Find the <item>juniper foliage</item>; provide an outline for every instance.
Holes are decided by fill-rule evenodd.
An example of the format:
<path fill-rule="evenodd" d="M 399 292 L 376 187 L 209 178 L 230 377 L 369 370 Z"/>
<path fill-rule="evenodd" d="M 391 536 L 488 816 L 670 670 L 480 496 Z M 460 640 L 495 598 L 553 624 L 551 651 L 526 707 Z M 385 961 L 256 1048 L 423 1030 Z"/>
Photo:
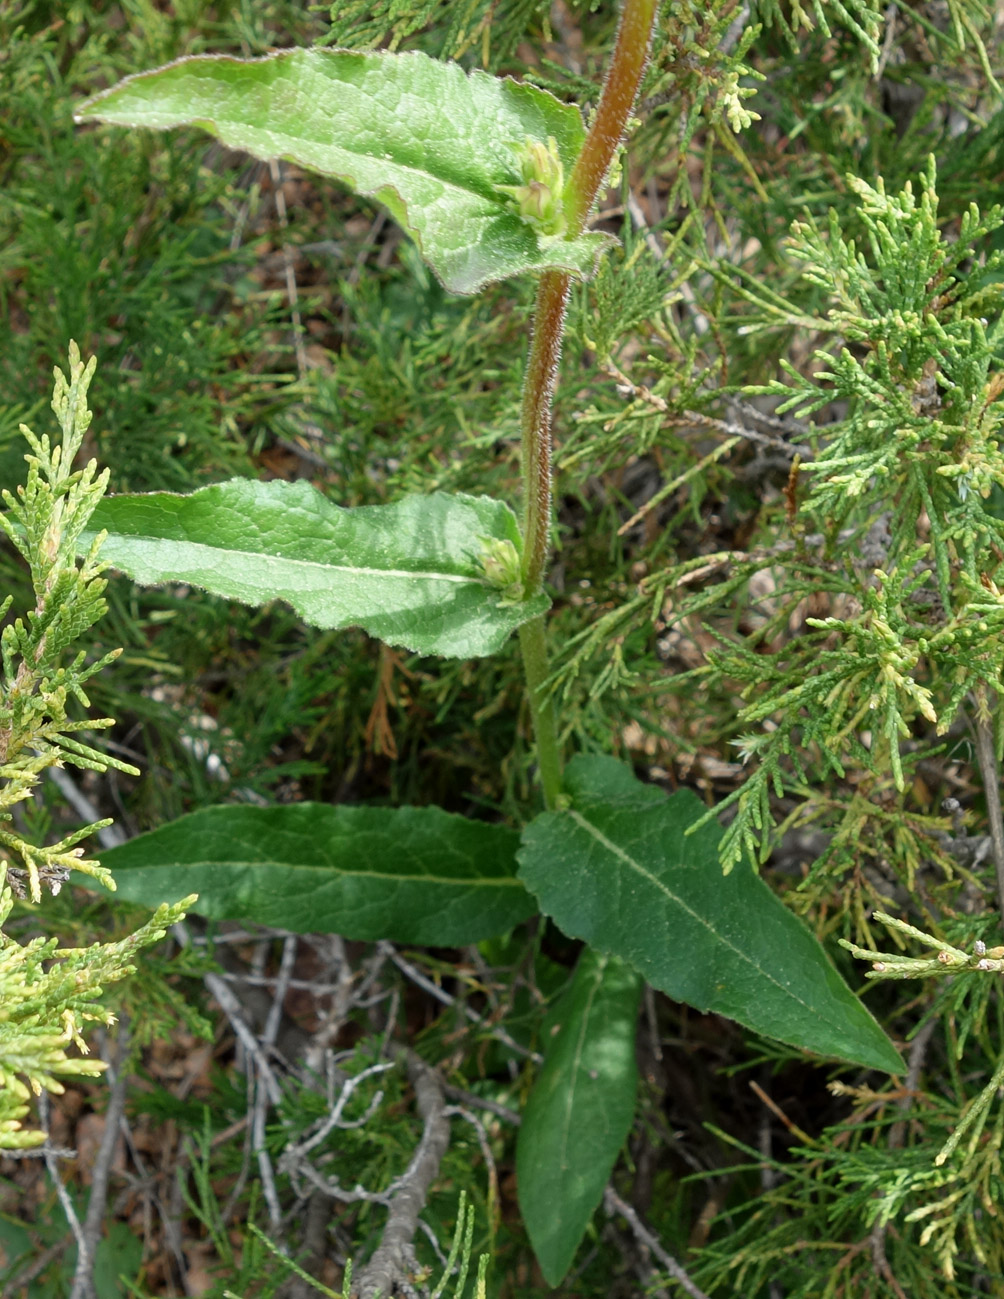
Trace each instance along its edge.
<path fill-rule="evenodd" d="M 36 796 L 46 769 L 70 764 L 83 769 L 136 771 L 79 737 L 113 721 L 70 715 L 75 704 L 88 708 L 85 684 L 118 655 L 90 656 L 86 648 L 71 653 L 72 645 L 86 635 L 105 611 L 98 536 L 80 563 L 75 548 L 108 481 L 107 471 L 99 473 L 93 459 L 78 471 L 72 468 L 91 421 L 86 395 L 96 362 L 84 363 L 71 343 L 67 375 L 56 369 L 52 406 L 62 434 L 57 442 L 21 426 L 30 448 L 26 483 L 13 494 L 3 489 L 0 528 L 29 566 L 36 607 L 3 627 L 0 646 L 0 928 L 9 921 L 16 897 L 41 902 L 43 886 L 56 895 L 75 869 L 115 888 L 108 872 L 84 854 L 81 842 L 110 821 L 100 821 L 80 828 L 53 844 L 33 844 L 15 819 L 20 806 Z M 134 953 L 156 942 L 185 911 L 185 904 L 161 907 L 148 922 L 123 940 L 62 949 L 55 938 L 34 938 L 24 944 L 0 931 L 0 1148 L 22 1148 L 42 1143 L 45 1133 L 22 1126 L 31 1093 L 63 1091 L 62 1077 L 98 1075 L 106 1065 L 67 1054 L 72 1047 L 86 1053 L 85 1030 L 89 1024 L 112 1022 L 113 1014 L 99 1003 L 104 986 L 131 973 Z M 6 615 L 13 597 L 5 598 L 0 607 Z"/>
<path fill-rule="evenodd" d="M 969 266 L 1004 219 L 996 205 L 982 216 L 973 203 L 952 239 L 939 230 L 933 161 L 916 194 L 911 183 L 895 196 L 854 177 L 847 181 L 860 200 L 861 241 L 845 236 L 834 221 L 825 232 L 812 218 L 794 225 L 790 249 L 808 283 L 831 288 L 835 304 L 813 326 L 834 345 L 816 351 L 811 371 L 795 371 L 756 390 L 803 419 L 825 409 L 845 412 L 830 423 L 813 459 L 792 471 L 788 512 L 795 549 L 776 559 L 770 614 L 757 636 L 723 645 L 712 657 L 716 669 L 742 684 L 746 704 L 739 717 L 742 760 L 754 763 L 749 779 L 729 799 L 738 809 L 721 846 L 725 867 L 733 867 L 744 851 L 763 861 L 773 845 L 771 796 L 829 774 L 841 781 L 853 763 L 905 792 L 910 771 L 951 727 L 968 695 L 998 691 L 1004 662 L 1001 551 L 1004 529 L 992 489 L 1004 479 L 1000 434 L 1004 380 L 995 370 L 1002 336 L 1000 256 L 988 255 L 975 275 Z M 752 310 L 743 327 L 751 332 L 801 321 L 798 304 L 742 284 L 739 294 Z M 826 617 L 804 616 L 804 634 L 788 639 L 779 630 L 823 592 L 832 610 Z M 924 721 L 932 728 L 926 742 L 903 747 Z"/>

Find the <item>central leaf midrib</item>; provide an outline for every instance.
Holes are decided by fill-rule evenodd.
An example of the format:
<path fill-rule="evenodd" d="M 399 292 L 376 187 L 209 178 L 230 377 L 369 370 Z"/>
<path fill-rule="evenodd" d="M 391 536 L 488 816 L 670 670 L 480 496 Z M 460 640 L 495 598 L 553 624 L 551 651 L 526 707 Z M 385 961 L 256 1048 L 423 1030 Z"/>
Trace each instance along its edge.
<path fill-rule="evenodd" d="M 471 182 L 454 179 L 427 168 L 400 161 L 393 156 L 385 159 L 381 154 L 352 148 L 304 133 L 294 136 L 287 133 L 219 117 L 199 119 L 208 123 L 222 136 L 224 131 L 233 136 L 237 131 L 251 132 L 268 137 L 269 141 L 280 145 L 282 156 L 293 158 L 297 149 L 303 147 L 320 150 L 327 150 L 346 159 L 362 159 L 386 168 L 389 173 L 395 170 L 405 171 L 423 179 L 431 180 L 497 208 L 503 214 L 507 209 L 501 201 L 473 187 Z M 353 185 L 358 184 L 358 178 L 347 173 L 325 169 L 332 178 L 350 181 Z M 393 184 L 392 178 L 375 185 L 377 189 Z M 367 185 L 376 183 L 367 180 Z M 336 160 L 334 166 L 341 166 Z M 401 199 L 408 201 L 404 194 Z"/>
<path fill-rule="evenodd" d="M 573 809 L 568 814 L 605 848 L 636 873 L 649 881 L 661 892 L 702 926 L 721 944 L 765 979 L 774 985 L 782 994 L 814 1015 L 822 1017 L 820 1011 L 778 980 L 767 970 L 755 962 L 743 948 L 734 944 L 715 929 L 708 921 L 674 893 L 666 884 L 606 836 L 583 815 Z M 827 1022 L 838 1028 L 837 1022 L 827 1017 Z"/>
<path fill-rule="evenodd" d="M 311 865 L 296 862 L 248 860 L 244 861 L 228 857 L 226 861 L 212 860 L 195 860 L 185 857 L 184 870 L 216 869 L 227 871 L 238 868 L 290 872 L 313 872 L 340 879 L 363 880 L 369 879 L 396 884 L 410 882 L 453 887 L 518 887 L 525 892 L 525 887 L 517 877 L 510 876 L 444 877 L 419 873 L 406 875 L 386 873 L 370 870 L 355 870 L 339 866 Z M 132 869 L 147 872 L 152 869 L 175 870 L 175 864 L 165 862 L 159 866 L 119 867 L 123 877 Z"/>
<path fill-rule="evenodd" d="M 571 1165 L 568 1157 L 569 1141 L 572 1134 L 576 1092 L 584 1072 L 583 1059 L 589 1032 L 589 1023 L 600 989 L 605 962 L 602 957 L 603 964 L 598 967 L 592 978 L 585 1005 L 579 1017 L 579 1030 L 572 1055 L 571 1081 L 567 1088 L 561 1123 L 561 1152 L 559 1166 L 564 1173 Z"/>
<path fill-rule="evenodd" d="M 258 551 L 169 537 L 158 537 L 119 532 L 110 534 L 106 543 L 111 551 L 116 543 L 162 546 L 166 543 L 212 556 L 224 555 L 238 559 L 265 559 L 325 574 L 341 572 L 354 575 L 439 581 L 461 584 L 467 583 L 488 587 L 491 583 L 473 575 L 424 570 L 404 570 L 308 560 Z M 111 558 L 108 563 L 115 564 Z"/>

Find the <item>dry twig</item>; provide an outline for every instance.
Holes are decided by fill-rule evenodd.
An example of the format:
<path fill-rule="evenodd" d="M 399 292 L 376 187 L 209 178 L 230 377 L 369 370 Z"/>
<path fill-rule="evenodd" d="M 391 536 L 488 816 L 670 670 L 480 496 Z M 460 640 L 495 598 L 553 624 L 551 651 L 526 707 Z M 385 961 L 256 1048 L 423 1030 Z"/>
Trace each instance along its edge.
<path fill-rule="evenodd" d="M 403 1052 L 409 1075 L 415 1089 L 417 1110 L 424 1122 L 422 1139 L 409 1167 L 394 1188 L 389 1217 L 379 1247 L 359 1275 L 357 1292 L 360 1299 L 374 1299 L 378 1296 L 390 1296 L 399 1281 L 404 1281 L 415 1268 L 413 1240 L 430 1186 L 437 1173 L 449 1143 L 450 1127 L 438 1074 L 411 1050 Z"/>
<path fill-rule="evenodd" d="M 381 942 L 378 946 L 379 951 L 387 956 L 406 977 L 444 1005 L 454 1007 L 458 1005 L 457 999 L 429 979 L 397 952 L 389 942 Z M 489 1035 L 504 1044 L 511 1050 L 539 1065 L 543 1063 L 543 1056 L 539 1052 L 529 1051 L 518 1043 L 502 1028 L 486 1024 L 483 1016 L 465 1004 L 460 1004 L 459 1008 L 468 1020 L 482 1026 Z"/>
<path fill-rule="evenodd" d="M 1004 924 L 1004 817 L 1002 813 L 1000 794 L 1000 780 L 996 754 L 993 719 L 989 709 L 985 689 L 974 693 L 974 713 L 973 724 L 975 733 L 976 753 L 985 795 L 995 871 L 997 897 L 1002 926 Z"/>
<path fill-rule="evenodd" d="M 127 1018 L 123 1015 L 119 1023 L 114 1059 L 108 1071 L 110 1082 L 103 1134 L 91 1173 L 92 1181 L 86 1214 L 78 1240 L 78 1255 L 69 1299 L 98 1299 L 93 1276 L 96 1249 L 101 1236 L 108 1195 L 110 1173 L 125 1109 L 128 1075 L 125 1065 L 129 1049 L 129 1027 Z"/>
<path fill-rule="evenodd" d="M 928 1045 L 938 1022 L 933 1016 L 923 1025 L 914 1038 L 909 1055 L 908 1068 L 901 1094 L 896 1103 L 898 1109 L 905 1113 L 908 1109 L 918 1088 L 919 1079 Z M 883 1277 L 897 1299 L 908 1299 L 892 1271 L 885 1253 L 885 1239 L 887 1224 L 880 1216 L 876 1221 L 870 1234 L 870 1241 L 873 1264 L 877 1273 Z M 896 1148 L 902 1145 L 906 1130 L 905 1120 L 899 1120 L 889 1129 L 888 1148 Z"/>
<path fill-rule="evenodd" d="M 645 1227 L 635 1209 L 618 1195 L 610 1184 L 604 1192 L 604 1202 L 608 1212 L 612 1214 L 616 1213 L 625 1218 L 635 1237 L 639 1242 L 659 1263 L 662 1269 L 678 1282 L 684 1291 L 694 1299 L 708 1299 L 707 1295 L 692 1281 L 685 1270 L 663 1247 L 657 1238 Z"/>

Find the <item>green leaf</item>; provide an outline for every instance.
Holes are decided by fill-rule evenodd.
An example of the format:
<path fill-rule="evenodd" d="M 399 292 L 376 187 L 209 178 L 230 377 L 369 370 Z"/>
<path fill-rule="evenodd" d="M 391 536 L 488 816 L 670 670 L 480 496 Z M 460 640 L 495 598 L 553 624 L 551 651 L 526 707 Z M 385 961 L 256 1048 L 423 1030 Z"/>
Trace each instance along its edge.
<path fill-rule="evenodd" d="M 265 159 L 283 157 L 342 181 L 358 193 L 378 199 L 416 241 L 423 257 L 449 291 L 472 294 L 488 283 L 523 273 L 558 269 L 588 278 L 601 252 L 614 241 L 604 234 L 588 233 L 572 239 L 538 234 L 534 221 L 520 215 L 519 202 L 498 187 L 520 188 L 528 148 L 554 143 L 564 174 L 569 174 L 585 137 L 580 112 L 539 88 L 430 59 L 424 54 L 295 49 L 252 60 L 213 55 L 185 58 L 152 72 L 132 76 L 81 105 L 76 120 L 161 129 L 188 124 L 201 126 L 226 144 Z"/>
<path fill-rule="evenodd" d="M 738 868 L 724 877 L 718 861 L 719 828 L 708 824 L 689 837 L 684 833 L 706 810 L 689 790 L 668 797 L 654 787 L 642 785 L 625 766 L 610 758 L 579 756 L 568 765 L 565 788 L 573 801 L 570 811 L 543 813 L 524 829 L 519 875 L 564 932 L 629 961 L 652 985 L 700 1010 L 722 1014 L 761 1034 L 826 1056 L 848 1060 L 890 1073 L 903 1072 L 903 1062 L 877 1023 L 839 976 L 816 939 L 753 872 Z"/>
<path fill-rule="evenodd" d="M 518 1199 L 531 1242 L 548 1285 L 558 1286 L 566 1274 L 632 1125 L 637 1084 L 635 1027 L 642 982 L 632 968 L 616 958 L 586 948 L 581 956 L 571 985 L 556 1013 L 557 1033 L 547 1047 L 545 1062 L 525 1107 L 516 1152 Z"/>
<path fill-rule="evenodd" d="M 549 607 L 545 596 L 514 604 L 485 570 L 484 558 L 495 542 L 509 542 L 519 555 L 522 545 L 515 518 L 506 505 L 488 498 L 441 494 L 407 498 L 393 505 L 341 509 L 308 483 L 236 479 L 183 495 L 163 493 L 105 498 L 97 508 L 79 546 L 85 552 L 98 529 L 108 530 L 100 558 L 145 585 L 180 581 L 253 606 L 284 598 L 306 622 L 326 629 L 359 625 L 373 636 L 419 653 L 474 658 L 497 652 L 517 626 Z"/>
<path fill-rule="evenodd" d="M 125 1278 L 136 1276 L 141 1270 L 144 1252 L 143 1240 L 129 1223 L 113 1219 L 99 1238 L 96 1245 L 93 1272 L 95 1293 L 114 1297 L 128 1292 L 128 1285 L 123 1283 Z M 86 1207 L 81 1206 L 81 1212 L 86 1213 Z"/>
<path fill-rule="evenodd" d="M 271 807 L 223 806 L 197 811 L 102 854 L 102 863 L 111 869 L 119 897 L 149 906 L 196 891 L 200 896 L 189 910 L 207 917 L 255 922 L 299 932 L 332 932 L 347 938 L 445 946 L 463 945 L 505 932 L 535 912 L 535 903 L 515 876 L 518 833 L 508 827 L 470 820 L 433 807 L 388 808 L 304 803 Z"/>

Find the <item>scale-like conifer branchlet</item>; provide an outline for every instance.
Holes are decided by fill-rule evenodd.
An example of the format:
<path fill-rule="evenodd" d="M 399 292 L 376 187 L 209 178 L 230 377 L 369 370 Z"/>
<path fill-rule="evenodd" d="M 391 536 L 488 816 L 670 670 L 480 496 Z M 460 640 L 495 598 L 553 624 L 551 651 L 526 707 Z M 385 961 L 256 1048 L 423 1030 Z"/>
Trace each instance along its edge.
<path fill-rule="evenodd" d="M 17 831 L 11 810 L 34 794 L 45 769 L 67 763 L 96 770 L 136 771 L 77 738 L 81 732 L 112 726 L 111 719 L 73 719 L 66 711 L 71 700 L 88 707 L 84 684 L 118 655 L 116 651 L 90 662 L 85 648 L 68 657 L 67 652 L 105 613 L 98 538 L 81 564 L 76 560 L 76 545 L 107 485 L 107 471 L 98 475 L 94 460 L 77 472 L 71 467 L 91 420 L 86 394 L 96 363 L 83 364 L 75 344 L 70 343 L 68 377 L 56 369 L 53 407 L 63 435 L 57 444 L 21 425 L 30 447 L 27 480 L 14 494 L 3 489 L 0 527 L 28 564 L 36 601 L 34 609 L 4 627 L 0 637 L 0 1148 L 23 1148 L 43 1142 L 43 1132 L 22 1128 L 31 1093 L 63 1091 L 60 1077 L 95 1076 L 105 1068 L 103 1062 L 71 1057 L 68 1049 L 88 1050 L 82 1035 L 89 1022 L 111 1023 L 112 1013 L 98 1003 L 104 985 L 132 973 L 132 955 L 160 939 L 194 899 L 159 908 L 149 922 L 121 941 L 60 950 L 55 939 L 35 938 L 23 946 L 1 931 L 17 896 L 40 902 L 44 885 L 56 894 L 73 869 L 88 873 L 113 888 L 111 877 L 97 862 L 86 860 L 77 844 L 109 821 L 89 825 L 51 845 L 35 846 Z M 0 617 L 8 612 L 13 597 L 0 601 Z"/>
<path fill-rule="evenodd" d="M 100 1003 L 105 985 L 132 975 L 134 954 L 162 939 L 170 926 L 181 919 L 194 898 L 187 898 L 177 904 L 160 906 L 148 922 L 123 940 L 77 948 L 59 948 L 56 938 L 35 938 L 23 946 L 1 931 L 15 901 L 8 885 L 0 887 L 0 1149 L 23 1149 L 42 1144 L 46 1135 L 40 1130 L 22 1127 L 32 1094 L 63 1092 L 61 1079 L 99 1076 L 106 1067 L 105 1062 L 69 1055 L 69 1049 L 88 1051 L 83 1034 L 90 1025 L 113 1023 L 114 1014 Z"/>
<path fill-rule="evenodd" d="M 110 767 L 136 775 L 137 771 L 76 738 L 81 732 L 108 728 L 112 719 L 71 718 L 67 710 L 71 699 L 88 708 L 85 683 L 119 655 L 117 650 L 91 662 L 85 649 L 68 658 L 65 652 L 103 616 L 105 583 L 97 554 L 102 538 L 98 537 L 84 560 L 78 564 L 75 547 L 107 485 L 108 470 L 99 474 L 94 460 L 75 472 L 72 466 L 91 421 L 86 394 L 96 366 L 94 358 L 85 366 L 74 343 L 69 346 L 69 377 L 56 369 L 52 407 L 62 431 L 60 443 L 20 426 L 30 448 L 26 483 L 13 494 L 5 489 L 0 494 L 6 512 L 0 514 L 0 527 L 28 564 L 36 599 L 35 609 L 5 626 L 0 634 L 0 864 L 6 866 L 8 883 L 15 893 L 39 902 L 43 883 L 56 890 L 73 868 L 93 875 L 113 889 L 109 873 L 86 859 L 77 844 L 109 821 L 87 826 L 56 844 L 38 848 L 11 829 L 11 809 L 32 795 L 46 768 L 67 763 L 104 772 Z M 11 597 L 0 604 L 0 614 L 8 611 Z"/>
<path fill-rule="evenodd" d="M 863 238 L 849 239 L 834 222 L 825 232 L 808 219 L 792 228 L 792 255 L 804 265 L 803 280 L 827 292 L 833 304 L 816 326 L 835 340 L 834 349 L 816 351 L 817 369 L 762 388 L 803 417 L 826 407 L 847 412 L 820 430 L 821 446 L 800 477 L 797 529 L 823 536 L 822 554 L 800 545 L 777 563 L 773 613 L 754 645 L 726 642 L 713 658 L 722 675 L 742 683 L 746 705 L 740 715 L 742 756 L 757 761 L 748 781 L 730 797 L 738 811 L 722 842 L 723 861 L 731 867 L 745 851 L 764 858 L 771 848 L 772 795 L 811 782 L 811 773 L 868 770 L 903 792 L 918 751 L 904 752 L 902 743 L 926 723 L 943 736 L 972 691 L 998 696 L 1004 664 L 1004 520 L 992 490 L 1003 483 L 1004 378 L 995 369 L 1001 338 L 999 256 L 970 269 L 988 235 L 1004 223 L 999 207 L 982 214 L 972 204 L 954 239 L 941 234 L 933 163 L 920 185 L 892 195 L 852 178 Z M 793 303 L 749 297 L 762 326 L 806 317 Z M 826 618 L 805 617 L 806 632 L 792 638 L 789 620 L 822 593 L 834 612 Z"/>
<path fill-rule="evenodd" d="M 742 642 L 712 628 L 719 647 L 709 655 L 719 683 L 739 683 L 743 699 L 738 746 L 752 772 L 728 800 L 737 810 L 720 847 L 727 868 L 745 853 L 765 860 L 778 838 L 773 825 L 778 798 L 796 796 L 784 825 L 822 827 L 832 841 L 810 868 L 798 897 L 827 897 L 867 941 L 840 940 L 877 981 L 928 980 L 955 1061 L 971 1043 L 991 1066 L 981 1088 L 959 1087 L 942 1101 L 926 1091 L 911 1144 L 869 1126 L 881 1106 L 877 1093 L 858 1088 L 859 1115 L 800 1153 L 816 1180 L 803 1212 L 778 1214 L 777 1201 L 750 1216 L 748 1238 L 729 1239 L 735 1283 L 749 1289 L 794 1241 L 840 1235 L 839 1216 L 864 1223 L 874 1244 L 893 1220 L 917 1226 L 916 1241 L 886 1265 L 912 1295 L 936 1268 L 949 1284 L 967 1250 L 992 1277 L 1002 1273 L 1002 1235 L 974 1227 L 997 1213 L 1004 1112 L 998 1101 L 1004 1070 L 999 984 L 1004 946 L 995 946 L 1000 910 L 958 906 L 959 889 L 929 898 L 940 881 L 966 881 L 972 899 L 984 892 L 981 876 L 968 870 L 965 835 L 918 811 L 912 788 L 923 760 L 936 758 L 960 712 L 988 731 L 989 760 L 979 765 L 987 789 L 996 778 L 992 736 L 1004 672 L 1004 451 L 1004 376 L 1000 374 L 1002 258 L 982 251 L 1004 222 L 1003 210 L 969 208 L 947 235 L 938 225 L 934 164 L 919 184 L 892 194 L 852 176 L 847 185 L 859 201 L 854 238 L 832 212 L 828 225 L 796 222 L 790 248 L 810 305 L 787 300 L 760 285 L 734 286 L 750 308 L 747 333 L 783 326 L 814 330 L 821 339 L 812 368 L 787 366 L 788 379 L 758 389 L 804 419 L 826 409 L 838 417 L 818 427 L 812 460 L 789 477 L 786 516 L 790 531 L 769 561 L 769 594 L 757 634 Z M 885 925 L 895 946 L 920 941 L 929 954 L 878 950 L 868 932 L 874 921 Z M 923 917 L 924 929 L 893 914 L 908 899 Z"/>

